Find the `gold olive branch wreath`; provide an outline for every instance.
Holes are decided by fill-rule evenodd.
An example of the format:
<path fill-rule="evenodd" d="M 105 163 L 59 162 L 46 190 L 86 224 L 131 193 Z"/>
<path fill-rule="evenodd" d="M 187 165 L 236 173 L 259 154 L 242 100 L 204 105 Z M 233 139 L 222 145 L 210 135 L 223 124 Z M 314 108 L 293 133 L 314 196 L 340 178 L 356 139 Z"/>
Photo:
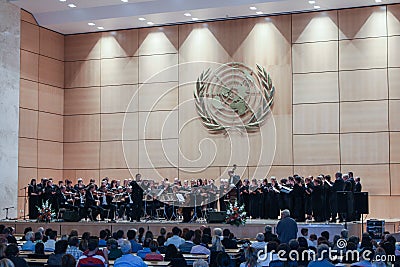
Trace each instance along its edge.
<path fill-rule="evenodd" d="M 206 128 L 211 132 L 225 131 L 232 128 L 239 128 L 251 132 L 258 130 L 258 129 L 266 119 L 267 115 L 270 111 L 270 109 L 273 104 L 275 92 L 275 87 L 273 86 L 271 76 L 266 72 L 265 68 L 257 64 L 257 81 L 260 86 L 264 90 L 262 95 L 263 99 L 262 104 L 256 112 L 253 112 L 252 116 L 246 124 L 238 126 L 234 126 L 222 125 L 215 120 L 207 111 L 205 104 L 205 93 L 210 85 L 209 78 L 211 73 L 210 69 L 203 71 L 198 78 L 196 84 L 196 89 L 194 92 L 195 103 L 197 112 Z"/>

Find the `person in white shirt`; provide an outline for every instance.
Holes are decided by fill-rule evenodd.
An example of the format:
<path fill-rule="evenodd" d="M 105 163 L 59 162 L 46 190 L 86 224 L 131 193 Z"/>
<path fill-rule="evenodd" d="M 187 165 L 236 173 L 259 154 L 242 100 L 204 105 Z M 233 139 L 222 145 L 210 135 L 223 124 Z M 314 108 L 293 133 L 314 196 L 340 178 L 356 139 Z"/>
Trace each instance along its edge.
<path fill-rule="evenodd" d="M 267 243 L 264 240 L 264 234 L 262 233 L 258 233 L 256 236 L 256 241 L 251 244 L 251 247 L 255 248 L 257 250 L 265 249 Z"/>
<path fill-rule="evenodd" d="M 52 230 L 49 234 L 49 239 L 44 243 L 44 247 L 45 251 L 52 252 L 55 250 L 55 245 L 57 237 L 57 232 L 53 231 Z"/>
<path fill-rule="evenodd" d="M 169 244 L 173 244 L 176 248 L 179 248 L 184 242 L 185 244 L 185 240 L 179 236 L 181 233 L 181 229 L 177 227 L 174 227 L 172 230 L 173 236 L 167 239 L 167 240 L 164 244 L 164 245 L 166 248 Z"/>

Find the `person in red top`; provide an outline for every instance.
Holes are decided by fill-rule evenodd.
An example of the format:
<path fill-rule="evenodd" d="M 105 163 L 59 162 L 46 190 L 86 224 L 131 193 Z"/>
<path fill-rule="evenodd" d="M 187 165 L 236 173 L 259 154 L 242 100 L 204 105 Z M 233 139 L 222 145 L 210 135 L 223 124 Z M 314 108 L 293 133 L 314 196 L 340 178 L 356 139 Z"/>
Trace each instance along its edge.
<path fill-rule="evenodd" d="M 77 267 L 107 267 L 107 258 L 104 257 L 100 255 L 98 247 L 98 238 L 90 237 L 88 243 L 88 249 L 89 251 L 80 257 L 78 262 Z"/>
<path fill-rule="evenodd" d="M 162 255 L 157 251 L 158 247 L 158 242 L 156 241 L 151 241 L 149 247 L 151 251 L 151 252 L 146 255 L 145 258 L 146 261 L 163 261 L 164 259 Z"/>

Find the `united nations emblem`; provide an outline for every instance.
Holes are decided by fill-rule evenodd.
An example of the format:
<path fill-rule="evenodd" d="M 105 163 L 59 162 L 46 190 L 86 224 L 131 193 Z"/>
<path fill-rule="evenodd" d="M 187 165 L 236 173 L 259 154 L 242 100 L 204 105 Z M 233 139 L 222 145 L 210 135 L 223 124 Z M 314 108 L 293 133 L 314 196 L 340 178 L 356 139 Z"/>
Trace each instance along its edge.
<path fill-rule="evenodd" d="M 275 90 L 270 76 L 263 67 L 257 64 L 257 73 L 243 63 L 232 62 L 223 65 L 214 71 L 209 69 L 201 73 L 196 83 L 196 88 L 194 92 L 195 103 L 197 111 L 205 127 L 211 132 L 218 132 L 236 128 L 236 129 L 249 131 L 249 132 L 258 130 L 265 120 L 273 104 Z"/>

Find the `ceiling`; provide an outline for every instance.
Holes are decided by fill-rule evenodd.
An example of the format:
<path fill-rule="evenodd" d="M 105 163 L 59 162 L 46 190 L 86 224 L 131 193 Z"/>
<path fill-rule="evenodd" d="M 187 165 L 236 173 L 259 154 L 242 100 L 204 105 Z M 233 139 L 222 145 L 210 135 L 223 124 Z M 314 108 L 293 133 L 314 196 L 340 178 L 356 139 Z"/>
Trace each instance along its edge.
<path fill-rule="evenodd" d="M 195 22 L 194 17 L 198 21 L 251 16 L 259 16 L 269 14 L 335 9 L 385 4 L 400 3 L 400 0 L 382 0 L 380 4 L 373 0 L 316 0 L 315 4 L 310 4 L 308 0 L 123 0 L 94 0 L 8 0 L 12 3 L 32 13 L 40 25 L 49 29 L 65 34 L 114 30 L 118 29 L 135 28 L 187 22 Z M 72 8 L 67 5 L 73 4 L 77 7 Z M 321 8 L 313 8 L 317 4 Z M 184 16 L 188 12 L 192 16 Z M 138 20 L 142 17 L 146 20 Z M 91 26 L 87 23 L 95 23 Z"/>

